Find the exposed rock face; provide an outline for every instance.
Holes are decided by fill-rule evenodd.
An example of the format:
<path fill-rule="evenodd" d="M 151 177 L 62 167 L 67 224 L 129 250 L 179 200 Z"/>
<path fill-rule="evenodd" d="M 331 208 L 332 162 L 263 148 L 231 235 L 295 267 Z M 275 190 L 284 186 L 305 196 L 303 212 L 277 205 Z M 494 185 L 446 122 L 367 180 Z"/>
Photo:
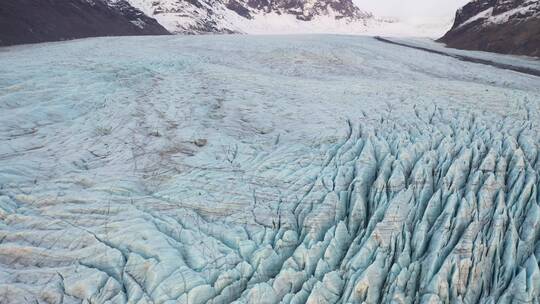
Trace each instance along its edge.
<path fill-rule="evenodd" d="M 79 38 L 99 36 L 144 35 L 155 35 L 168 34 L 167 30 L 160 25 L 156 20 L 148 17 L 124 0 L 1 0 L 0 5 L 0 45 L 6 45 L 64 40 Z"/>
<path fill-rule="evenodd" d="M 296 20 L 305 21 L 311 21 L 318 16 L 330 17 L 327 20 L 341 20 L 356 21 L 369 19 L 373 17 L 370 13 L 363 12 L 350 0 L 230 0 L 186 0 L 182 1 L 170 0 L 128 0 L 132 5 L 141 9 L 148 15 L 154 17 L 171 32 L 195 34 L 204 33 L 240 33 L 249 31 L 249 21 L 259 16 L 279 17 L 269 24 L 283 22 L 282 17 L 293 16 Z"/>
<path fill-rule="evenodd" d="M 444 42 L 451 47 L 467 49 L 534 56 L 540 56 L 540 1 L 536 0 L 475 0 L 466 5 L 457 12 L 455 22 L 452 28 L 440 41 Z"/>

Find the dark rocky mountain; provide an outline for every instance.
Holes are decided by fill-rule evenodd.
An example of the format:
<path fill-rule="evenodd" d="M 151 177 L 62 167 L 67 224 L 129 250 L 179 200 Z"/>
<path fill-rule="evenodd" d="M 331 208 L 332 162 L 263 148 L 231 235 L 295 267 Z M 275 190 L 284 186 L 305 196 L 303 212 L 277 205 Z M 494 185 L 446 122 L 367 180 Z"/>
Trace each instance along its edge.
<path fill-rule="evenodd" d="M 455 23 L 450 31 L 439 40 L 451 47 L 473 50 L 479 50 L 503 53 L 534 56 L 540 57 L 540 0 L 476 0 L 467 4 L 456 13 Z"/>
<path fill-rule="evenodd" d="M 146 35 L 156 35 L 169 34 L 167 30 L 154 19 L 147 16 L 139 10 L 133 7 L 126 0 L 116 0 L 112 1 L 102 0 L 0 0 L 0 45 L 7 45 L 64 40 L 79 38 L 99 36 Z"/>

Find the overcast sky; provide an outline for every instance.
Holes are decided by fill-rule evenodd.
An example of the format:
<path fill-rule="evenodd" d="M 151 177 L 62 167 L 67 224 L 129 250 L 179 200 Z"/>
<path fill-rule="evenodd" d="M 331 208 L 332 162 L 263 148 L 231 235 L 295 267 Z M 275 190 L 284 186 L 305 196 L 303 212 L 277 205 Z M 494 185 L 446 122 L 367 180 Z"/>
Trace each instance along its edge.
<path fill-rule="evenodd" d="M 381 16 L 422 19 L 423 18 L 446 16 L 453 16 L 458 8 L 470 1 L 471 0 L 352 0 L 363 10 L 370 11 L 376 15 Z"/>

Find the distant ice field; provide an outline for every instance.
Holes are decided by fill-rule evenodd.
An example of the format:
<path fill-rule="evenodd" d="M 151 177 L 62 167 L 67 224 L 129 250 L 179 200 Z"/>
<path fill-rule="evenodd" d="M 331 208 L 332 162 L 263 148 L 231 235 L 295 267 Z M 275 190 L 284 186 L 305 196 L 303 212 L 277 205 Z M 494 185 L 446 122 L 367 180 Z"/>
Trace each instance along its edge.
<path fill-rule="evenodd" d="M 540 303 L 540 159 L 540 78 L 381 42 L 369 37 L 328 35 L 254 36 L 229 35 L 103 38 L 0 48 L 0 303 L 496 303 Z M 529 59 L 475 52 L 475 57 L 525 64 Z"/>

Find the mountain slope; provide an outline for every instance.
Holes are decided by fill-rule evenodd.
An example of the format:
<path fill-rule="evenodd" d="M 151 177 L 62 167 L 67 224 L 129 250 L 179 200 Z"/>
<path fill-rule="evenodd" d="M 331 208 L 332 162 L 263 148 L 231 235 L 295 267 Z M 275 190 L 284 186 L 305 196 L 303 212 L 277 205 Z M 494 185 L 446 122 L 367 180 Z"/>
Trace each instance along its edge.
<path fill-rule="evenodd" d="M 451 30 L 439 40 L 451 47 L 474 50 L 478 50 L 534 56 L 540 56 L 540 1 L 536 0 L 475 0 L 466 5 L 457 12 L 455 22 Z"/>
<path fill-rule="evenodd" d="M 153 19 L 148 17 L 124 0 L 1 0 L 0 5 L 0 46 L 16 44 L 63 40 L 87 37 L 102 36 L 143 35 L 154 35 L 169 34 L 166 30 Z"/>
<path fill-rule="evenodd" d="M 134 6 L 144 11 L 147 15 L 155 18 L 170 31 L 174 33 L 186 33 L 190 34 L 209 33 L 248 33 L 270 31 L 282 28 L 290 32 L 294 32 L 296 28 L 312 28 L 313 32 L 319 28 L 330 31 L 337 28 L 348 28 L 356 23 L 358 27 L 365 27 L 367 21 L 373 21 L 373 16 L 369 13 L 362 11 L 350 0 L 279 0 L 275 1 L 263 0 L 190 0 L 181 1 L 171 0 L 127 0 Z"/>

